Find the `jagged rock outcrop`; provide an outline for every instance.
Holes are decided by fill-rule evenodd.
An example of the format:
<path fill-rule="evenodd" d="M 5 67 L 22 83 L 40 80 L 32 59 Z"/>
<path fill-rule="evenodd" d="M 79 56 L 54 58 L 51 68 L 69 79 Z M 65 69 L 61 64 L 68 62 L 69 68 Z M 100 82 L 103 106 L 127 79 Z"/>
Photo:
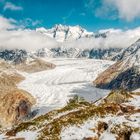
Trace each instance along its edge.
<path fill-rule="evenodd" d="M 98 87 L 108 89 L 121 89 L 134 90 L 138 88 L 140 88 L 140 40 L 139 40 L 123 52 L 124 56 L 125 57 L 121 57 L 121 60 L 117 62 L 113 65 L 109 67 L 109 68 L 99 75 L 93 83 Z M 132 53 L 126 53 L 126 50 L 134 50 L 130 52 Z"/>
<path fill-rule="evenodd" d="M 1 49 L 0 52 L 0 58 L 5 60 L 6 61 L 10 61 L 15 64 L 18 64 L 23 62 L 27 59 L 27 55 L 28 56 L 26 51 L 25 50 L 17 49 L 9 50 L 5 49 Z"/>

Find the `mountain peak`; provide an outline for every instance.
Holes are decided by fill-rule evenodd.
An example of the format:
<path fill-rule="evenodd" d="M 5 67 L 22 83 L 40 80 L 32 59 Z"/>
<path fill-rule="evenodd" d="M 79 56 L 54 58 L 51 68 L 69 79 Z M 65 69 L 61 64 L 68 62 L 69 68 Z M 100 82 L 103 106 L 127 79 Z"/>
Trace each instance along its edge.
<path fill-rule="evenodd" d="M 53 29 L 60 30 L 64 30 L 68 28 L 69 26 L 64 25 L 60 24 L 56 24 L 55 26 L 51 28 L 51 29 L 55 28 Z"/>
<path fill-rule="evenodd" d="M 65 29 L 72 28 L 76 28 L 82 30 L 80 29 L 85 30 L 87 30 L 83 28 L 79 25 L 72 26 L 68 25 L 59 24 L 55 24 L 55 26 L 51 28 L 54 28 Z"/>
<path fill-rule="evenodd" d="M 60 24 L 56 24 L 55 26 L 50 29 L 45 29 L 44 27 L 38 28 L 37 27 L 36 31 L 46 35 L 50 37 L 55 39 L 56 41 L 60 42 L 71 41 L 79 39 L 85 37 L 90 37 L 94 35 L 93 32 L 89 32 L 85 29 L 78 25 L 74 26 L 69 26 Z"/>

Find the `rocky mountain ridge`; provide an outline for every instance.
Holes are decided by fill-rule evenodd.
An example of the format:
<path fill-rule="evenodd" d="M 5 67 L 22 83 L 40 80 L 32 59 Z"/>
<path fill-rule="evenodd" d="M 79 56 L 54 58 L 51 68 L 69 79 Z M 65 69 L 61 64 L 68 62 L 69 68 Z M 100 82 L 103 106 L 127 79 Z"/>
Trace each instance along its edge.
<path fill-rule="evenodd" d="M 138 88 L 140 88 L 140 40 L 137 41 L 137 42 L 133 44 L 122 52 L 120 59 L 120 61 L 116 62 L 114 65 L 110 66 L 107 70 L 100 74 L 94 82 L 94 84 L 98 87 L 104 88 L 115 89 L 121 88 L 129 90 L 134 90 Z"/>

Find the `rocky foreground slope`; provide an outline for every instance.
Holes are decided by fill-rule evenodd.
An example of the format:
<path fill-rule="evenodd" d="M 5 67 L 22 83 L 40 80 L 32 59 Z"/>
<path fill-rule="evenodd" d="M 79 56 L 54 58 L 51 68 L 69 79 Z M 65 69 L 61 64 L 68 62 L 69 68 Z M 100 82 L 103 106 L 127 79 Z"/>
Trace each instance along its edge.
<path fill-rule="evenodd" d="M 97 78 L 93 83 L 98 87 L 110 89 L 121 89 L 119 88 L 130 90 L 134 90 L 138 88 L 140 88 L 140 40 L 138 40 L 138 41 L 125 50 L 120 54 L 120 61 L 117 62 L 111 66 L 97 77 Z"/>
<path fill-rule="evenodd" d="M 55 65 L 39 59 L 35 59 L 31 61 L 28 60 L 28 62 L 26 61 L 23 62 L 15 65 L 15 63 L 9 63 L 3 60 L 0 60 L 0 121 L 1 127 L 6 127 L 11 126 L 23 121 L 24 119 L 28 119 L 29 118 L 33 115 L 31 111 L 32 106 L 36 103 L 36 101 L 32 95 L 26 91 L 24 90 L 19 89 L 17 86 L 24 78 L 20 73 L 19 75 L 19 70 L 22 71 L 30 73 L 35 72 L 51 69 L 55 67 Z"/>
<path fill-rule="evenodd" d="M 69 100 L 68 104 L 64 107 L 60 109 L 51 111 L 32 120 L 24 122 L 19 124 L 15 127 L 9 130 L 4 131 L 6 134 L 0 137 L 10 138 L 11 137 L 15 139 L 17 138 L 25 140 L 30 140 L 31 135 L 33 140 L 37 139 L 38 140 L 66 140 L 70 139 L 83 140 L 107 140 L 105 139 L 112 140 L 139 140 L 140 134 L 140 127 L 139 129 L 140 120 L 139 116 L 140 112 L 140 108 L 139 104 L 140 94 L 138 93 L 132 93 L 124 91 L 112 91 L 108 96 L 93 103 L 89 103 L 82 98 L 77 96 L 75 96 Z"/>
<path fill-rule="evenodd" d="M 27 102 L 19 102 L 26 98 L 30 101 L 27 97 L 25 93 L 23 99 L 23 94 L 16 95 L 17 91 L 13 91 L 11 87 L 12 94 L 8 94 L 2 102 L 8 101 L 8 103 L 12 102 L 12 104 L 2 104 L 2 106 L 7 106 L 3 112 L 10 113 L 11 117 L 3 116 L 11 119 L 13 115 L 18 122 L 14 122 L 14 126 L 10 128 L 5 129 L 1 128 L 0 139 L 12 139 L 33 140 L 37 139 L 42 140 L 69 140 L 73 139 L 80 140 L 109 140 L 108 137 L 111 140 L 139 140 L 140 132 L 139 128 L 140 120 L 139 116 L 140 112 L 140 97 L 139 93 L 135 93 L 123 91 L 113 91 L 108 95 L 102 90 L 94 88 L 89 82 L 101 71 L 109 66 L 112 62 L 101 61 L 97 60 L 76 60 L 75 62 L 73 58 L 70 62 L 66 61 L 56 59 L 56 61 L 51 61 L 57 63 L 57 68 L 51 71 L 39 73 L 31 74 L 32 75 L 25 83 L 23 81 L 23 84 L 27 89 L 37 100 L 40 111 L 45 105 L 51 108 L 52 111 L 46 113 L 47 111 L 32 118 L 33 113 L 30 110 L 30 104 Z M 65 105 L 65 107 L 61 104 L 67 100 L 65 99 L 69 99 Z M 59 106 L 59 108 L 52 109 L 55 105 Z M 36 81 L 34 78 L 34 76 L 39 78 Z M 33 81 L 34 81 L 33 85 L 28 83 Z M 15 94 L 17 97 L 12 98 Z M 29 76 L 30 74 L 24 74 Z M 70 88 L 73 86 L 75 88 Z M 29 121 L 28 116 L 30 119 Z"/>
<path fill-rule="evenodd" d="M 17 84 L 23 80 L 24 80 L 24 77 L 17 72 L 13 67 L 13 66 L 4 61 L 1 60 L 0 63 L 0 121 L 1 127 L 5 127 L 10 126 L 19 122 L 20 121 L 22 121 L 31 111 L 31 107 L 34 103 L 35 105 L 35 99 L 27 92 L 23 90 L 17 88 Z"/>

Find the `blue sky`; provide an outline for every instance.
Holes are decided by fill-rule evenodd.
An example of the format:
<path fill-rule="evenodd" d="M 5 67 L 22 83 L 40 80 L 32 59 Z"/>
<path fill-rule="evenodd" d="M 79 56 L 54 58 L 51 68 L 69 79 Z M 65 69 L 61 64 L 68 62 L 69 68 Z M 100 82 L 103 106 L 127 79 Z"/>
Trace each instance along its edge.
<path fill-rule="evenodd" d="M 139 20 L 140 12 L 140 2 L 139 0 L 115 0 L 112 2 L 113 0 L 0 0 L 0 15 L 1 15 L 7 18 L 11 18 L 17 20 L 18 24 L 22 24 L 26 26 L 28 28 L 34 28 L 43 26 L 47 28 L 49 28 L 55 25 L 56 24 L 75 25 L 79 25 L 91 31 L 96 31 L 100 29 L 113 28 L 119 28 L 126 29 L 138 27 L 140 24 L 140 18 Z M 125 7 L 125 2 L 126 1 L 129 8 L 129 12 L 127 7 Z M 132 4 L 129 6 L 129 1 L 133 1 L 134 4 Z M 136 12 L 133 12 L 137 4 Z M 124 3 L 121 3 L 121 1 L 124 1 Z"/>

